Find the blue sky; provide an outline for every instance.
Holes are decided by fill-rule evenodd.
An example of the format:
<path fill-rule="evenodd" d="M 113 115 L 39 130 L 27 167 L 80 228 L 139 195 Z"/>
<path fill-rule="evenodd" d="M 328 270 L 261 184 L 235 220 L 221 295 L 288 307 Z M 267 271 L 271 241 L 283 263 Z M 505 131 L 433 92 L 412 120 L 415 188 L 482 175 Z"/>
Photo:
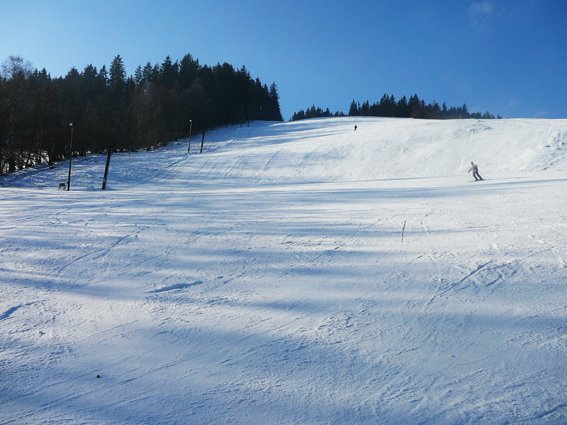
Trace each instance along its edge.
<path fill-rule="evenodd" d="M 3 37 L 0 41 L 0 61 L 11 55 L 20 55 L 37 68 L 46 68 L 53 76 L 64 75 L 73 66 L 81 70 L 88 64 L 108 66 L 115 55 L 120 53 L 131 75 L 137 65 L 161 63 L 167 55 L 178 61 L 189 52 L 203 64 L 230 63 L 237 67 L 246 66 L 253 76 L 268 84 L 275 81 L 279 88 L 284 119 L 313 104 L 347 112 L 351 101 L 377 101 L 385 92 L 397 96 L 417 94 L 426 101 L 446 102 L 451 107 L 466 103 L 471 111 L 487 111 L 507 117 L 567 118 L 567 0 L 365 0 L 357 1 L 313 0 L 184 0 L 157 1 L 103 0 L 93 1 L 71 0 L 0 0 Z"/>

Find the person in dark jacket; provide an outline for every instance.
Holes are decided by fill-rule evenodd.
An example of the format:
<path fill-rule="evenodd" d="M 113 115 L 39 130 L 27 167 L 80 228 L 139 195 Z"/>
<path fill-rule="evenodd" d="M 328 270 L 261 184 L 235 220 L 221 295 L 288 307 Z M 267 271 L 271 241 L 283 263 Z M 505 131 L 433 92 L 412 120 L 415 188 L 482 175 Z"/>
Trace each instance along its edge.
<path fill-rule="evenodd" d="M 473 171 L 472 172 L 473 178 L 474 176 L 475 181 L 480 181 L 484 180 L 480 175 L 478 171 L 478 165 L 471 161 L 471 166 L 468 171 L 469 172 Z"/>

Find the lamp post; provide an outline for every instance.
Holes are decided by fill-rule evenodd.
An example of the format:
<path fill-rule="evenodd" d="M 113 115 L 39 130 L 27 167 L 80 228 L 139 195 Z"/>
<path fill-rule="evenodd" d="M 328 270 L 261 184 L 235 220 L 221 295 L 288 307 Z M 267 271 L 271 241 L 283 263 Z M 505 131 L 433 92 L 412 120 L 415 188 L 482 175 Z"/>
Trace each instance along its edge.
<path fill-rule="evenodd" d="M 190 153 L 190 140 L 192 132 L 192 120 L 190 120 L 190 128 L 188 140 L 188 153 Z"/>
<path fill-rule="evenodd" d="M 71 130 L 70 142 L 69 155 L 69 165 L 68 174 L 67 187 L 67 191 L 71 190 L 70 189 L 71 181 L 71 167 L 72 155 L 73 149 L 72 151 L 73 141 L 73 123 L 70 123 L 69 126 Z"/>

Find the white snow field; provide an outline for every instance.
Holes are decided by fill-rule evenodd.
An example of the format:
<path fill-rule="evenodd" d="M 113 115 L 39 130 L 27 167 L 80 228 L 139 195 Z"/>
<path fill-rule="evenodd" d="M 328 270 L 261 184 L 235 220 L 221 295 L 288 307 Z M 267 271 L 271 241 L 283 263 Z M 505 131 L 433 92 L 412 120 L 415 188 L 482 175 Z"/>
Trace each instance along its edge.
<path fill-rule="evenodd" d="M 71 192 L 56 190 L 67 177 L 67 163 L 0 177 L 0 424 L 567 424 L 567 120 L 434 121 L 401 119 L 342 118 L 284 123 L 257 123 L 208 133 L 203 154 L 198 154 L 201 136 L 194 136 L 189 156 L 186 141 L 177 141 L 158 151 L 113 155 L 107 192 L 100 191 L 105 157 L 74 159 Z M 487 181 L 474 183 L 466 168 L 473 159 Z"/>

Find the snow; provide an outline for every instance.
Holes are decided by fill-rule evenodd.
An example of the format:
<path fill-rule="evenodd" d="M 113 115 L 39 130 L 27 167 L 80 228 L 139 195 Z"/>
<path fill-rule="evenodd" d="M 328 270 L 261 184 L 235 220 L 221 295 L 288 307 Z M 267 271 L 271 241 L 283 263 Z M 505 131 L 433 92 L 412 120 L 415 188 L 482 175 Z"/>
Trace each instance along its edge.
<path fill-rule="evenodd" d="M 72 191 L 56 190 L 67 177 L 67 163 L 27 170 L 0 179 L 0 423 L 187 424 L 386 424 L 567 423 L 567 120 L 471 120 L 441 121 L 365 118 L 337 118 L 285 123 L 263 123 L 219 129 L 207 135 L 204 154 L 198 155 L 200 137 L 194 136 L 189 156 L 186 141 L 177 141 L 158 151 L 113 155 L 107 191 L 100 191 L 105 158 L 97 156 L 73 160 Z M 473 184 L 466 171 L 473 159 L 486 181 Z"/>

